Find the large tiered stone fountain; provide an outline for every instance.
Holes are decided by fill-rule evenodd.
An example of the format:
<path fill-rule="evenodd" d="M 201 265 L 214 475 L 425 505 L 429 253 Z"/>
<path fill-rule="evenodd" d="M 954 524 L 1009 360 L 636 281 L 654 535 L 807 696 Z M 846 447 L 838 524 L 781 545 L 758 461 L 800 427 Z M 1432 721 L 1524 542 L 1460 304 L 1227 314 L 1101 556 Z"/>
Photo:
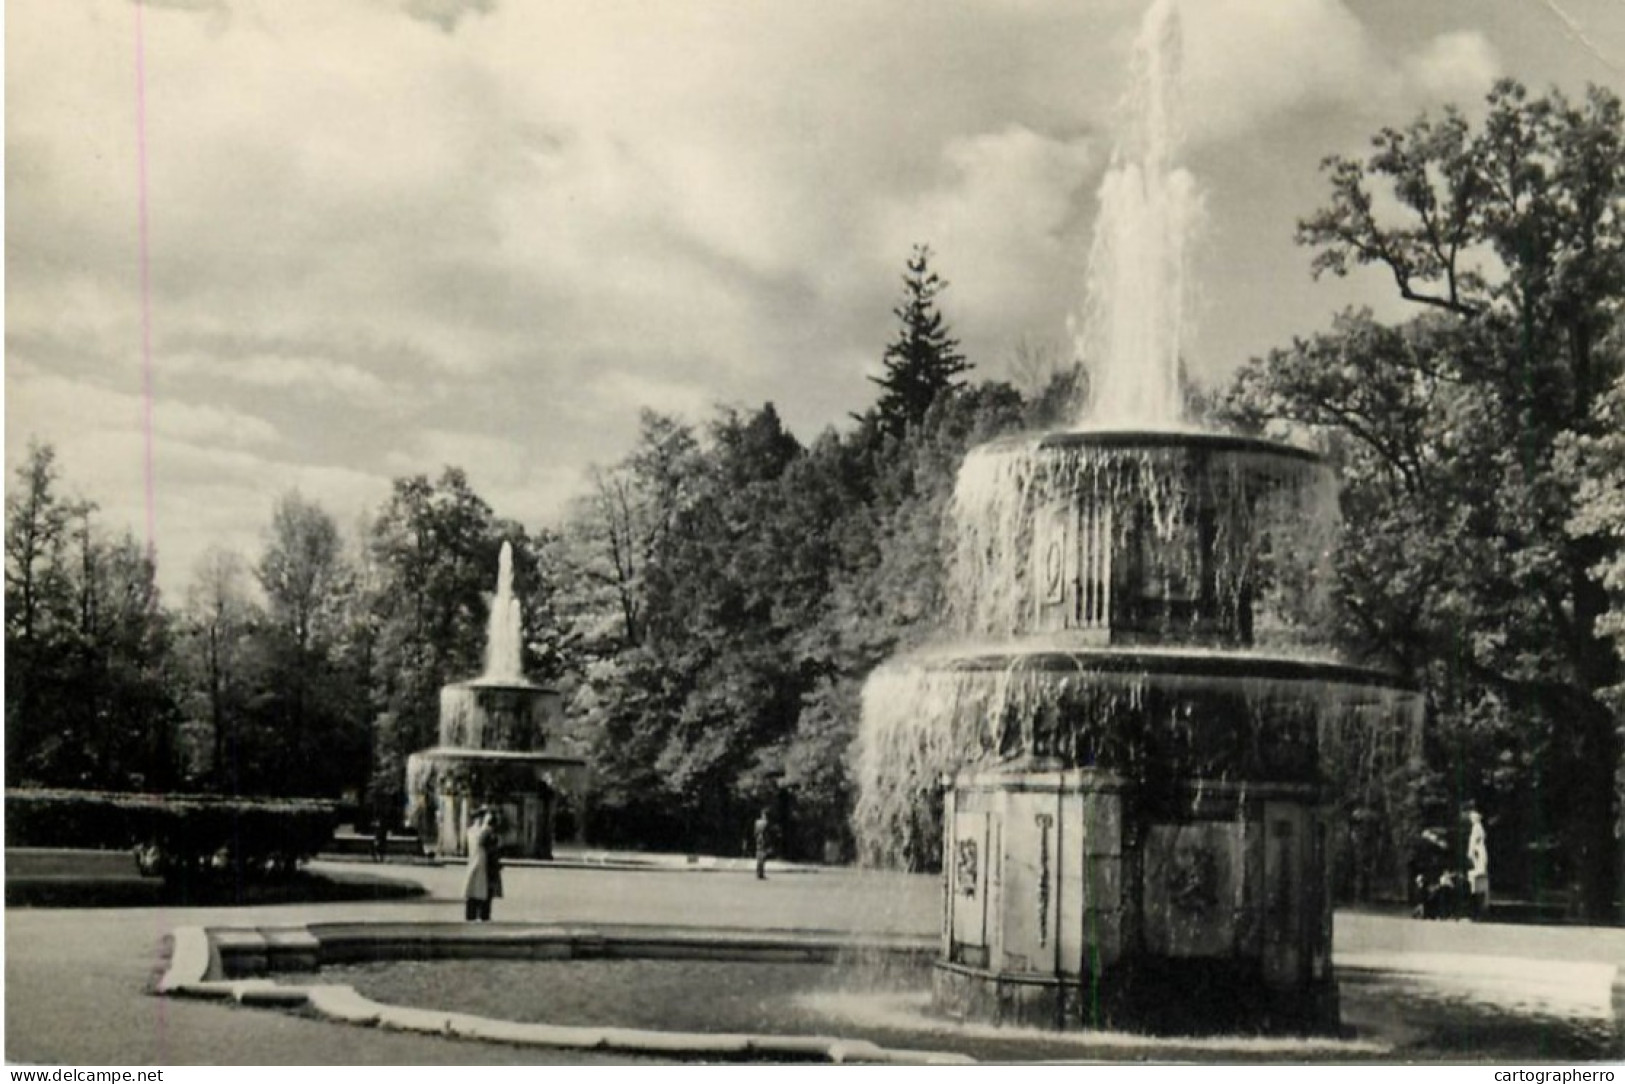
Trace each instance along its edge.
<path fill-rule="evenodd" d="M 1317 640 L 1336 506 L 1333 480 L 1314 454 L 1290 444 L 1197 429 L 1182 420 L 1180 380 L 1185 252 L 1199 193 L 1174 160 L 1178 25 L 1173 3 L 1157 0 L 1141 32 L 1135 120 L 1105 181 L 1091 272 L 1093 409 L 1076 429 L 998 442 L 972 451 L 961 469 L 953 502 L 952 643 L 887 663 L 866 684 L 858 757 L 860 837 L 875 851 L 925 846 L 939 830 L 945 892 L 934 1002 L 951 1016 L 1057 1027 L 1327 1030 L 1338 1023 L 1328 886 L 1328 827 L 1320 759 L 1322 743 L 1415 721 L 1418 698 L 1385 674 L 1336 661 Z M 934 796 L 942 800 L 940 825 L 928 813 Z"/>
<path fill-rule="evenodd" d="M 412 754 L 407 765 L 407 794 L 426 846 L 442 855 L 463 855 L 470 811 L 486 805 L 502 813 L 502 837 L 507 855 L 545 859 L 552 858 L 554 812 L 560 791 L 578 789 L 584 778 L 584 760 L 555 751 L 562 714 L 560 693 L 525 680 L 521 663 L 521 608 L 513 593 L 511 548 L 505 541 L 500 552 L 497 589 L 490 615 L 484 673 L 471 680 L 448 685 L 441 690 L 438 745 Z"/>

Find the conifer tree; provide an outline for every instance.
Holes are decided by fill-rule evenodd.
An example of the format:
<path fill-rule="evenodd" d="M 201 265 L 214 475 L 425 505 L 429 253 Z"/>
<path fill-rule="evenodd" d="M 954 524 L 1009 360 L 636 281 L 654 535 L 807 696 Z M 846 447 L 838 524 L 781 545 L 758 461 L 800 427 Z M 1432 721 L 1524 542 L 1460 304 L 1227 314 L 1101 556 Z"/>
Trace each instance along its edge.
<path fill-rule="evenodd" d="M 887 346 L 883 360 L 885 375 L 871 378 L 884 389 L 874 411 L 882 431 L 898 436 L 919 423 L 939 396 L 963 385 L 959 377 L 973 366 L 958 351 L 959 342 L 950 336 L 936 302 L 938 295 L 950 285 L 929 268 L 931 253 L 928 246 L 916 245 L 908 262 L 903 299 L 893 311 L 902 323 L 895 339 Z"/>

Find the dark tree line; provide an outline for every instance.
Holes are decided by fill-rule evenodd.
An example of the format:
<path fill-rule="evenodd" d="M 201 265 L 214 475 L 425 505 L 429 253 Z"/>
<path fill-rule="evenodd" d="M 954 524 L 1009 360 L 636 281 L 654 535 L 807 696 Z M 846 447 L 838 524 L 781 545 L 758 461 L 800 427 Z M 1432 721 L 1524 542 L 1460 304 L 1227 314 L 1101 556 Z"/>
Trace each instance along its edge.
<path fill-rule="evenodd" d="M 8 752 L 15 782 L 119 788 L 176 787 L 248 794 L 351 795 L 387 815 L 401 808 L 406 756 L 436 742 L 439 688 L 479 672 L 499 546 L 511 541 L 525 614 L 526 674 L 568 692 L 572 723 L 564 744 L 590 757 L 597 783 L 583 813 L 598 839 L 635 845 L 735 850 L 761 802 L 777 802 L 798 854 L 846 844 L 847 757 L 860 678 L 879 660 L 927 630 L 938 607 L 938 520 L 960 456 L 970 443 L 1054 411 L 1068 381 L 1036 408 L 1003 384 L 962 387 L 963 360 L 936 305 L 943 283 L 918 248 L 909 263 L 881 396 L 847 433 L 828 431 L 806 448 L 784 428 L 773 406 L 721 410 L 702 427 L 645 411 L 637 444 L 621 462 L 597 470 L 562 533 L 534 532 L 498 517 L 459 470 L 395 480 L 389 500 L 345 532 L 328 511 L 292 492 L 276 502 L 258 554 L 212 550 L 200 561 L 178 608 L 159 605 L 151 564 L 128 537 L 115 546 L 95 534 L 91 507 L 62 496 L 50 448 L 36 448 L 8 499 Z M 91 665 L 119 680 L 84 681 Z M 115 609 L 77 601 L 118 597 Z"/>
<path fill-rule="evenodd" d="M 6 634 L 7 763 L 11 783 L 122 790 L 183 789 L 235 794 L 374 797 L 385 809 L 398 807 L 405 754 L 434 742 L 439 685 L 479 672 L 486 617 L 501 541 L 514 542 L 518 580 L 529 593 L 529 670 L 543 679 L 558 672 L 544 556 L 551 538 L 496 519 L 459 470 L 448 468 L 436 483 L 420 476 L 397 480 L 390 500 L 348 537 L 327 510 L 292 491 L 276 501 L 259 552 L 251 557 L 216 547 L 200 558 L 178 607 L 161 604 L 151 559 L 129 535 L 110 537 L 97 523 L 94 506 L 66 495 L 51 447 L 34 446 L 7 497 Z"/>
<path fill-rule="evenodd" d="M 110 535 L 100 523 L 93 503 L 69 497 L 63 490 L 52 448 L 33 444 L 6 496 L 6 753 L 9 778 L 79 786 L 166 786 L 173 782 L 176 707 L 172 693 L 177 684 L 174 621 L 159 605 L 152 560 L 131 534 Z"/>

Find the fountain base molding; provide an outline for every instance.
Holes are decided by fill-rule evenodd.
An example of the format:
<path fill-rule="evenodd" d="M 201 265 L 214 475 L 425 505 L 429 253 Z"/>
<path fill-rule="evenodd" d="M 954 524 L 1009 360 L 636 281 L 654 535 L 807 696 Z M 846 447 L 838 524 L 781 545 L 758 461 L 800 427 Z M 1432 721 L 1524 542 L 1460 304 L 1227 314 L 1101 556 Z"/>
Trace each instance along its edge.
<path fill-rule="evenodd" d="M 1331 915 L 1324 877 L 1325 828 L 1315 784 L 1184 779 L 1149 788 L 1099 769 L 1067 769 L 1032 762 L 990 770 L 960 770 L 946 794 L 944 829 L 945 887 L 941 955 L 934 970 L 933 995 L 938 1010 L 955 1018 L 1051 1028 L 1106 1028 L 1188 1033 L 1229 1030 L 1329 1033 L 1338 1029 L 1338 1004 L 1330 963 Z"/>

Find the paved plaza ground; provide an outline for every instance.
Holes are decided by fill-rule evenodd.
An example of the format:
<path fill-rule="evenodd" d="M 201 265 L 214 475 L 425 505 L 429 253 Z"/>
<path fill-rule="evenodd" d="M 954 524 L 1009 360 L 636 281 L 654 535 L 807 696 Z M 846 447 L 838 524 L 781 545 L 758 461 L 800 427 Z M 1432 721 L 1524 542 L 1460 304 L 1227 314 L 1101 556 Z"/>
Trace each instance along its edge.
<path fill-rule="evenodd" d="M 445 921 L 461 919 L 461 870 L 451 866 L 316 863 L 320 871 L 380 873 L 421 882 L 429 894 L 415 900 L 218 908 L 9 909 L 6 914 L 5 1058 L 11 1062 L 58 1064 L 458 1064 L 612 1062 L 614 1057 L 530 1050 L 343 1026 L 272 1011 L 154 997 L 145 992 L 161 963 L 161 941 L 176 926 L 250 926 L 362 920 Z M 507 874 L 507 897 L 497 902 L 498 921 L 624 923 L 717 927 L 790 928 L 929 934 L 937 928 L 940 904 L 938 878 L 832 869 L 782 871 L 759 882 L 743 864 L 699 871 L 680 864 L 639 868 L 572 866 L 512 867 Z M 1625 964 L 1625 930 L 1429 922 L 1343 912 L 1337 917 L 1337 955 L 1390 953 Z"/>

